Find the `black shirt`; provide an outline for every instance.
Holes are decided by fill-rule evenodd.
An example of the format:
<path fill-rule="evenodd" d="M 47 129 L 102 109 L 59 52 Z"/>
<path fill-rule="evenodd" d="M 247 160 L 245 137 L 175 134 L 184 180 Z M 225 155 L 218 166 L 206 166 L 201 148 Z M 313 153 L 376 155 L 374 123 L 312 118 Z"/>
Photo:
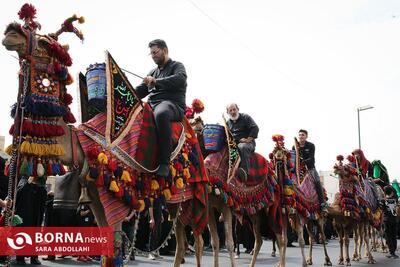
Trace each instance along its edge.
<path fill-rule="evenodd" d="M 308 169 L 314 169 L 315 167 L 315 146 L 313 143 L 306 141 L 304 145 L 299 147 L 299 152 L 301 160 L 301 162 L 305 164 L 306 165 Z"/>
<path fill-rule="evenodd" d="M 397 217 L 396 211 L 397 201 L 396 197 L 386 197 L 382 202 L 383 211 L 384 215 L 383 218 L 385 222 L 396 222 L 396 215 Z"/>
<path fill-rule="evenodd" d="M 159 104 L 163 101 L 168 100 L 172 102 L 184 110 L 186 106 L 186 99 L 187 77 L 185 68 L 183 64 L 179 62 L 169 59 L 164 67 L 161 69 L 158 67 L 150 71 L 148 75 L 156 78 L 156 83 L 155 88 L 148 88 L 146 84 L 143 83 L 136 87 L 136 91 L 139 97 L 143 98 L 149 95 L 148 101 L 152 108 L 153 108 Z"/>
<path fill-rule="evenodd" d="M 258 135 L 259 129 L 257 125 L 252 118 L 248 115 L 243 113 L 239 113 L 239 118 L 235 121 L 234 121 L 230 119 L 226 122 L 231 132 L 236 143 L 239 143 L 239 140 L 243 138 L 252 137 L 256 139 Z"/>

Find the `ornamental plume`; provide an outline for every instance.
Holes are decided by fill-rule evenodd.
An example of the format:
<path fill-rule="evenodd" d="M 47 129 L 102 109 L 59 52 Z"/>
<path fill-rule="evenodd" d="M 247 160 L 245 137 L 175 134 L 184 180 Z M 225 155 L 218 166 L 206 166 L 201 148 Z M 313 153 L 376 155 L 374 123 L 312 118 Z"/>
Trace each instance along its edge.
<path fill-rule="evenodd" d="M 272 136 L 272 140 L 275 142 L 284 141 L 284 136 L 279 134 L 276 134 Z"/>
<path fill-rule="evenodd" d="M 192 102 L 192 106 L 190 107 L 187 106 L 185 110 L 185 116 L 189 119 L 193 119 L 195 114 L 198 114 L 204 111 L 204 105 L 202 101 L 198 99 L 194 99 Z"/>
<path fill-rule="evenodd" d="M 339 155 L 336 157 L 337 161 L 341 161 L 340 162 L 344 160 L 344 159 L 343 155 Z"/>
<path fill-rule="evenodd" d="M 26 3 L 26 4 L 23 5 L 18 13 L 20 19 L 23 20 L 24 20 L 25 24 L 24 27 L 29 29 L 33 31 L 37 29 L 40 29 L 41 27 L 39 23 L 34 21 L 33 19 L 36 18 L 36 8 L 31 4 Z"/>
<path fill-rule="evenodd" d="M 51 37 L 57 40 L 59 35 L 60 35 L 64 32 L 71 32 L 75 33 L 75 35 L 83 41 L 84 38 L 82 32 L 75 27 L 74 27 L 73 23 L 74 21 L 78 21 L 79 24 L 81 24 L 85 22 L 85 20 L 83 16 L 79 17 L 75 14 L 74 15 L 66 19 L 62 24 L 60 29 L 55 33 L 51 34 Z"/>

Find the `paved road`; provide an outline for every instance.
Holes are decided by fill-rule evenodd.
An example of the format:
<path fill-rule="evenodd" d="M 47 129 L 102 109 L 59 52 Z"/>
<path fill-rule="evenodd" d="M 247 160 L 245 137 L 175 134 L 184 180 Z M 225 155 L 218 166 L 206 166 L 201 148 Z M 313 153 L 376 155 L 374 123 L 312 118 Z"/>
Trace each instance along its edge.
<path fill-rule="evenodd" d="M 171 257 L 165 257 L 161 260 L 150 261 L 146 257 L 137 256 L 135 261 L 131 261 L 127 266 L 153 267 L 158 266 L 172 266 L 173 258 Z M 271 250 L 271 242 L 265 240 L 257 261 L 256 266 L 274 266 L 277 262 L 277 258 L 273 258 L 270 256 Z M 51 263 L 42 260 L 42 266 L 54 266 L 58 267 L 77 266 L 98 266 L 99 262 L 89 263 L 81 263 L 76 261 L 75 259 L 70 258 L 68 259 L 59 259 Z M 297 248 L 287 248 L 287 267 L 297 267 L 301 266 L 301 257 L 300 250 Z M 389 259 L 385 257 L 386 254 L 377 252 L 373 254 L 377 262 L 376 266 L 394 267 L 400 266 L 400 259 Z M 339 245 L 337 240 L 331 240 L 328 245 L 328 252 L 334 267 L 337 266 L 337 262 L 339 250 Z M 321 245 L 317 245 L 314 249 L 314 266 L 323 266 L 324 258 L 323 253 L 323 249 Z M 205 251 L 205 255 L 203 258 L 203 266 L 209 267 L 213 266 L 212 251 Z M 251 256 L 247 254 L 242 253 L 240 259 L 238 259 L 238 267 L 243 266 L 247 266 L 250 262 Z M 229 258 L 227 253 L 224 250 L 220 255 L 220 267 L 230 266 Z M 195 256 L 186 256 L 186 263 L 181 266 L 183 267 L 195 266 Z M 352 266 L 370 266 L 365 258 L 360 262 L 352 262 Z"/>

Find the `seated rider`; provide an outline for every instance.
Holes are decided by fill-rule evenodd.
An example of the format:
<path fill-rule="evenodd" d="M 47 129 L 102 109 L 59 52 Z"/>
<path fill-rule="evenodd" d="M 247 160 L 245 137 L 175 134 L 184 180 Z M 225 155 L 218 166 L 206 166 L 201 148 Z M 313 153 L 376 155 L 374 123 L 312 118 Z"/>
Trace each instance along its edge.
<path fill-rule="evenodd" d="M 159 168 L 156 175 L 163 176 L 169 175 L 169 165 L 172 148 L 172 135 L 171 122 L 183 120 L 184 112 L 186 106 L 185 102 L 187 82 L 186 81 L 187 77 L 184 65 L 169 58 L 168 53 L 168 48 L 164 40 L 158 39 L 149 42 L 150 54 L 157 67 L 150 71 L 148 75 L 136 89 L 137 94 L 141 98 L 148 96 L 148 102 L 153 110 L 156 124 L 159 148 L 159 153 L 158 158 Z"/>
<path fill-rule="evenodd" d="M 302 128 L 298 133 L 299 149 L 300 165 L 306 168 L 313 177 L 314 182 L 319 202 L 321 207 L 321 211 L 326 214 L 327 212 L 327 205 L 324 197 L 323 190 L 318 172 L 316 171 L 315 164 L 315 145 L 307 140 L 308 136 L 308 132 Z"/>
<path fill-rule="evenodd" d="M 387 175 L 381 175 L 381 177 L 374 178 L 374 168 L 372 164 L 370 162 L 365 156 L 364 152 L 360 149 L 355 149 L 352 153 L 356 160 L 356 167 L 359 173 L 364 179 L 371 178 L 374 182 L 374 183 L 378 185 L 383 189 L 385 186 L 390 185 L 389 178 Z"/>
<path fill-rule="evenodd" d="M 252 118 L 248 115 L 244 113 L 239 113 L 239 109 L 237 104 L 232 103 L 227 106 L 227 113 L 229 117 L 227 124 L 238 147 L 241 160 L 240 165 L 238 171 L 238 176 L 242 181 L 246 181 L 250 163 L 250 158 L 254 152 L 256 144 L 255 141 L 258 135 L 259 129 L 257 125 Z"/>

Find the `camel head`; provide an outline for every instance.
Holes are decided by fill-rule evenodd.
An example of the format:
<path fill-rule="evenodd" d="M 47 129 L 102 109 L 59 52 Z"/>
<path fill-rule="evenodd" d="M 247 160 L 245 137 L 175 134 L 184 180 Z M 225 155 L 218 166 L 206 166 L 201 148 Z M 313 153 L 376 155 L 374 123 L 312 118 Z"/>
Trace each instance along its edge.
<path fill-rule="evenodd" d="M 10 51 L 15 51 L 17 52 L 19 56 L 23 56 L 26 52 L 27 39 L 25 34 L 22 29 L 20 24 L 16 22 L 13 22 L 8 25 L 5 30 L 4 35 L 5 35 L 2 41 L 3 47 L 4 45 L 6 49 Z"/>
<path fill-rule="evenodd" d="M 202 132 L 204 128 L 204 123 L 201 117 L 199 116 L 193 119 L 190 119 L 190 124 L 194 131 L 198 134 L 202 133 Z"/>
<path fill-rule="evenodd" d="M 347 157 L 348 163 L 344 164 L 343 161 L 344 160 L 343 156 L 340 155 L 336 157 L 338 161 L 334 166 L 334 173 L 339 176 L 339 179 L 342 180 L 348 180 L 354 178 L 357 174 L 356 168 L 353 167 L 354 157 L 351 156 L 351 155 Z"/>

